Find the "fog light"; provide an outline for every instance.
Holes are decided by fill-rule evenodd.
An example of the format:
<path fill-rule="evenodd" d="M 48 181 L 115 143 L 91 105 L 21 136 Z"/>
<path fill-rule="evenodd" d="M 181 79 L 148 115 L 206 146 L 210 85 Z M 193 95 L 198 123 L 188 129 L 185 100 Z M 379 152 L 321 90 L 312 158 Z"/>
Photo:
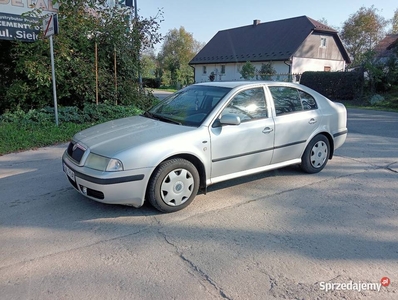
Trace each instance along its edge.
<path fill-rule="evenodd" d="M 87 195 L 87 187 L 83 186 L 81 186 L 81 189 L 83 194 Z"/>

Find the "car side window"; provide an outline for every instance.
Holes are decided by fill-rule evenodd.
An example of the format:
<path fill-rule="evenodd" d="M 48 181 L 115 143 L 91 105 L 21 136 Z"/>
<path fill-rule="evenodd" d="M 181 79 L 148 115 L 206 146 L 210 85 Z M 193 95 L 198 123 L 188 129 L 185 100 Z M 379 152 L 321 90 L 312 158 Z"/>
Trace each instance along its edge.
<path fill-rule="evenodd" d="M 294 88 L 282 86 L 277 87 L 272 85 L 269 89 L 273 98 L 276 112 L 277 116 L 285 114 L 294 112 L 303 111 L 303 107 L 301 101 L 298 90 Z"/>
<path fill-rule="evenodd" d="M 221 115 L 230 114 L 236 115 L 240 117 L 241 122 L 244 122 L 268 117 L 267 112 L 267 107 L 263 87 L 253 88 L 245 90 L 240 92 L 231 99 L 227 107 L 223 111 Z"/>
<path fill-rule="evenodd" d="M 300 90 L 298 91 L 303 107 L 304 110 L 311 110 L 316 109 L 318 108 L 317 104 L 315 100 L 312 96 L 307 93 L 303 91 Z"/>

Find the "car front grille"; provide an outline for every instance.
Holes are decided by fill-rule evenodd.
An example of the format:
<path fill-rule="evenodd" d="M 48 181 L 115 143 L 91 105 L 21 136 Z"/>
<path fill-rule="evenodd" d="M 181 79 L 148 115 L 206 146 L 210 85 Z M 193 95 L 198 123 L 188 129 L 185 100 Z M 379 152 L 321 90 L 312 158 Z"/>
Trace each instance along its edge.
<path fill-rule="evenodd" d="M 76 162 L 79 164 L 86 150 L 85 147 L 84 147 L 79 144 L 72 141 L 69 145 L 67 149 L 67 152 L 70 157 Z"/>

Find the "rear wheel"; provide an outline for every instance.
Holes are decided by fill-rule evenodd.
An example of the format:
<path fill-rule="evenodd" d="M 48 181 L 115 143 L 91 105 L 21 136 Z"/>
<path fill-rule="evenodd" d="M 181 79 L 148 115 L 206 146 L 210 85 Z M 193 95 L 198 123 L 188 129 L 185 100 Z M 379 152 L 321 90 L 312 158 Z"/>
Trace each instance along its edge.
<path fill-rule="evenodd" d="M 330 144 L 328 138 L 321 134 L 316 136 L 315 136 L 307 146 L 301 160 L 301 166 L 302 170 L 308 173 L 316 173 L 321 171 L 326 165 L 329 157 L 330 149 Z"/>
<path fill-rule="evenodd" d="M 147 198 L 153 207 L 163 212 L 174 212 L 182 209 L 189 205 L 193 200 L 198 192 L 200 179 L 198 171 L 192 163 L 184 159 L 177 158 L 165 161 L 158 166 L 154 172 L 150 180 L 147 191 Z"/>

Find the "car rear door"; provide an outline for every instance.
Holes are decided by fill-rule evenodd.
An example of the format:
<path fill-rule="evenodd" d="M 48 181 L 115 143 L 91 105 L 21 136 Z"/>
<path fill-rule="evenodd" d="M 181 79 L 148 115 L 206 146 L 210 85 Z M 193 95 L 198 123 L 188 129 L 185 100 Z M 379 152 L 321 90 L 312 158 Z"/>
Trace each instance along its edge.
<path fill-rule="evenodd" d="M 280 85 L 268 86 L 274 105 L 275 135 L 274 152 L 272 160 L 272 164 L 278 163 L 300 158 L 304 150 L 308 140 L 321 124 L 322 116 L 314 97 L 303 91 L 294 87 Z"/>

